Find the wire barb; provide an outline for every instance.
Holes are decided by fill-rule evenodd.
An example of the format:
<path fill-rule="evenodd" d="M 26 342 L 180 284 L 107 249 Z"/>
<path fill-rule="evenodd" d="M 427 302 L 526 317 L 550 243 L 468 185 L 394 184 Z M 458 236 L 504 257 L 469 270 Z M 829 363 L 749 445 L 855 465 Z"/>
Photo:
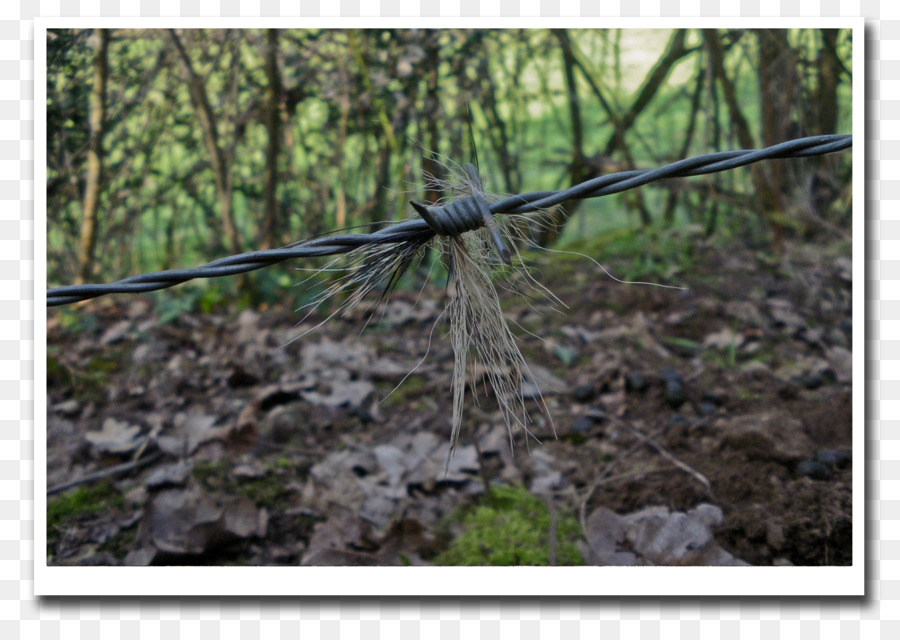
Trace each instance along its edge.
<path fill-rule="evenodd" d="M 479 193 L 462 198 L 442 207 L 429 206 L 415 202 L 411 204 L 422 218 L 398 223 L 369 234 L 335 234 L 317 238 L 279 249 L 246 253 L 217 260 L 194 269 L 173 270 L 135 276 L 110 284 L 97 284 L 61 287 L 47 291 L 47 307 L 65 305 L 113 293 L 139 293 L 163 289 L 198 278 L 223 277 L 256 270 L 291 259 L 342 254 L 367 245 L 425 242 L 436 234 L 451 236 L 484 226 L 490 231 L 493 242 L 504 262 L 510 264 L 510 254 L 493 218 L 496 214 L 522 214 L 552 207 L 569 200 L 599 197 L 619 193 L 663 179 L 705 175 L 752 164 L 764 160 L 808 157 L 833 153 L 852 147 L 852 135 L 825 135 L 792 140 L 760 150 L 743 150 L 719 152 L 679 161 L 655 170 L 633 170 L 597 177 L 563 191 L 537 192 L 513 196 L 489 205 Z M 475 186 L 482 184 L 474 165 L 467 165 L 466 169 Z"/>
<path fill-rule="evenodd" d="M 444 236 L 454 236 L 486 226 L 499 255 L 507 265 L 511 265 L 511 255 L 487 202 L 481 194 L 483 187 L 477 168 L 470 163 L 466 163 L 466 171 L 470 182 L 476 189 L 476 193 L 456 200 L 448 204 L 440 206 L 431 206 L 415 201 L 410 202 L 414 209 L 428 224 L 436 234 Z"/>

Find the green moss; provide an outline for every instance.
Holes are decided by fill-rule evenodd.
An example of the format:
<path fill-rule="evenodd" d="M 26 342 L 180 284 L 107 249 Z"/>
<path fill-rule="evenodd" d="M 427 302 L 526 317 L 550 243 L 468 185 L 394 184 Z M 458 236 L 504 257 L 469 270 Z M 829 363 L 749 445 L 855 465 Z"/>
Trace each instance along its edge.
<path fill-rule="evenodd" d="M 199 481 L 207 490 L 246 497 L 258 506 L 274 509 L 285 507 L 291 495 L 291 490 L 287 488 L 291 480 L 298 480 L 304 478 L 308 472 L 308 465 L 293 463 L 285 457 L 265 466 L 271 471 L 262 478 L 235 478 L 231 473 L 233 465 L 224 463 L 195 465 L 193 474 L 195 479 Z"/>
<path fill-rule="evenodd" d="M 83 517 L 124 509 L 124 500 L 118 491 L 109 484 L 105 483 L 92 486 L 79 487 L 71 492 L 60 496 L 48 502 L 47 509 L 47 550 L 49 556 L 55 549 L 60 536 L 67 524 Z"/>
<path fill-rule="evenodd" d="M 291 494 L 291 490 L 286 488 L 283 477 L 272 475 L 267 477 L 234 484 L 234 492 L 250 499 L 258 506 L 271 509 L 284 507 Z"/>
<path fill-rule="evenodd" d="M 487 504 L 479 506 L 461 517 L 465 532 L 450 543 L 449 549 L 435 558 L 436 565 L 472 566 L 531 566 L 550 565 L 550 537 L 551 517 L 548 507 L 541 499 L 531 494 L 524 487 L 498 487 L 491 490 Z M 559 511 L 557 530 L 557 565 L 582 565 L 583 559 L 575 544 L 581 533 L 580 528 L 573 515 Z"/>
<path fill-rule="evenodd" d="M 137 548 L 137 537 L 138 527 L 135 525 L 128 529 L 123 530 L 108 540 L 100 547 L 99 551 L 107 551 L 120 560 L 124 559 L 129 552 Z"/>
<path fill-rule="evenodd" d="M 47 508 L 48 528 L 65 519 L 98 512 L 112 508 L 124 508 L 124 501 L 121 495 L 109 484 L 98 484 L 100 485 L 80 487 L 49 502 Z"/>
<path fill-rule="evenodd" d="M 404 405 L 412 398 L 423 394 L 427 384 L 426 379 L 422 376 L 409 376 L 403 383 L 384 399 L 383 406 L 387 408 L 399 407 Z"/>

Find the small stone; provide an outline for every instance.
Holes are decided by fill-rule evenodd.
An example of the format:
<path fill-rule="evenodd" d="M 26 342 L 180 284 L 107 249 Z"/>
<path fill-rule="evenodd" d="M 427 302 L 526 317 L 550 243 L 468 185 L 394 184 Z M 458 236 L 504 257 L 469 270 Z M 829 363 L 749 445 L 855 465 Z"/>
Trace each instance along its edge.
<path fill-rule="evenodd" d="M 184 486 L 187 482 L 191 475 L 193 466 L 190 462 L 179 462 L 161 466 L 153 471 L 149 476 L 145 482 L 146 487 L 152 489 L 157 489 L 168 486 Z"/>
<path fill-rule="evenodd" d="M 769 520 L 766 524 L 766 542 L 771 548 L 777 551 L 782 549 L 787 540 L 782 523 L 776 520 Z"/>
<path fill-rule="evenodd" d="M 243 479 L 256 479 L 261 478 L 267 475 L 267 470 L 257 463 L 255 462 L 236 465 L 231 471 L 231 475 L 236 478 Z"/>
<path fill-rule="evenodd" d="M 124 493 L 124 499 L 126 504 L 139 507 L 145 504 L 149 496 L 147 489 L 143 486 L 137 486 Z"/>
<path fill-rule="evenodd" d="M 819 374 L 813 374 L 803 380 L 803 385 L 806 389 L 810 390 L 814 390 L 824 385 L 824 381 L 823 377 Z"/>
<path fill-rule="evenodd" d="M 832 479 L 833 475 L 832 470 L 827 466 L 817 461 L 807 460 L 798 464 L 796 470 L 797 477 L 807 477 L 814 480 L 825 481 Z"/>
<path fill-rule="evenodd" d="M 665 369 L 659 373 L 664 382 L 665 386 L 664 396 L 666 401 L 672 408 L 676 409 L 686 402 L 687 398 L 683 379 L 680 374 L 673 370 Z"/>
<path fill-rule="evenodd" d="M 592 385 L 580 385 L 573 390 L 573 397 L 576 401 L 584 403 L 591 401 L 596 395 L 596 388 Z"/>
<path fill-rule="evenodd" d="M 602 408 L 596 407 L 588 410 L 586 416 L 592 420 L 595 424 L 599 424 L 604 422 L 609 419 L 609 412 Z"/>
<path fill-rule="evenodd" d="M 672 415 L 669 420 L 666 427 L 666 432 L 678 428 L 682 428 L 686 429 L 690 427 L 691 423 L 687 418 L 681 415 Z"/>
<path fill-rule="evenodd" d="M 710 415 L 715 414 L 718 410 L 718 406 L 713 403 L 704 401 L 698 404 L 698 410 L 701 415 Z"/>
<path fill-rule="evenodd" d="M 80 409 L 80 405 L 78 401 L 74 399 L 69 399 L 53 406 L 53 410 L 65 416 L 72 417 L 78 413 Z"/>
<path fill-rule="evenodd" d="M 852 335 L 853 326 L 852 321 L 848 319 L 843 319 L 839 326 L 842 331 L 849 335 Z"/>
<path fill-rule="evenodd" d="M 810 391 L 821 387 L 827 384 L 833 384 L 836 379 L 834 372 L 829 369 L 812 374 L 803 380 L 803 386 Z"/>
<path fill-rule="evenodd" d="M 596 424 L 594 420 L 586 416 L 578 419 L 570 428 L 570 433 L 578 435 L 589 435 L 593 430 Z"/>
<path fill-rule="evenodd" d="M 645 377 L 638 373 L 627 375 L 626 380 L 626 390 L 638 393 L 642 393 L 648 389 L 648 383 Z"/>
<path fill-rule="evenodd" d="M 787 401 L 796 399 L 800 396 L 800 391 L 798 385 L 791 381 L 792 382 L 785 382 L 779 386 L 777 392 L 779 399 Z"/>
<path fill-rule="evenodd" d="M 812 443 L 803 430 L 803 424 L 796 418 L 786 413 L 778 411 L 769 411 L 756 414 L 729 417 L 723 416 L 715 421 L 714 427 L 721 435 L 721 446 L 737 450 L 753 459 L 774 460 L 787 464 L 795 464 L 809 459 L 809 452 L 814 450 Z"/>
<path fill-rule="evenodd" d="M 849 466 L 852 460 L 851 456 L 848 454 L 843 452 L 830 450 L 821 450 L 816 457 L 816 461 L 832 469 L 843 469 Z"/>
<path fill-rule="evenodd" d="M 146 546 L 142 548 L 133 550 L 128 553 L 124 561 L 124 566 L 150 566 L 153 562 L 158 552 L 152 546 Z"/>
<path fill-rule="evenodd" d="M 228 376 L 227 381 L 228 385 L 233 388 L 248 387 L 258 383 L 258 377 L 239 366 L 235 366 Z"/>

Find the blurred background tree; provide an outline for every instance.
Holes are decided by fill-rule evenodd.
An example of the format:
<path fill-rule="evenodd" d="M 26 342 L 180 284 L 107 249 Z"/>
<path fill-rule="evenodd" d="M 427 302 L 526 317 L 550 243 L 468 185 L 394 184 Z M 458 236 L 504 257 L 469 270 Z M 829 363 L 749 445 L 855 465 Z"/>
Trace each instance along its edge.
<path fill-rule="evenodd" d="M 659 166 L 685 157 L 721 150 L 760 147 L 807 135 L 851 132 L 851 32 L 838 30 L 282 30 L 118 30 L 51 30 L 47 36 L 47 123 L 48 285 L 103 282 L 161 269 L 192 266 L 234 253 L 278 246 L 343 227 L 369 227 L 410 214 L 408 199 L 434 200 L 450 194 L 423 190 L 424 173 L 442 177 L 448 160 L 461 164 L 472 160 L 469 119 L 487 189 L 506 193 L 558 189 L 612 171 Z M 742 242 L 770 252 L 788 239 L 808 240 L 823 235 L 849 237 L 850 153 L 831 157 L 772 162 L 709 177 L 666 181 L 614 197 L 571 203 L 550 213 L 551 227 L 534 229 L 534 240 L 549 246 L 616 232 L 649 235 L 689 225 L 710 237 Z M 254 273 L 254 298 L 274 296 L 297 277 L 288 265 Z M 198 286 L 235 286 L 212 281 Z"/>

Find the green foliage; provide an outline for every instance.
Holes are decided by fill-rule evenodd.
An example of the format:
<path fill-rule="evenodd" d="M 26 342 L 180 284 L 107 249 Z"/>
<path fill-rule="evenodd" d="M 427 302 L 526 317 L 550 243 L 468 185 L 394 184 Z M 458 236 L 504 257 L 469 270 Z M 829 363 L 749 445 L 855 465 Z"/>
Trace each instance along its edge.
<path fill-rule="evenodd" d="M 286 244 L 345 226 L 358 226 L 409 215 L 408 200 L 451 195 L 446 191 L 424 192 L 422 171 L 445 172 L 424 156 L 426 147 L 457 163 L 474 160 L 467 120 L 471 113 L 473 137 L 487 190 L 498 194 L 569 187 L 574 162 L 572 113 L 558 38 L 549 30 L 279 30 L 276 53 L 280 127 L 275 161 L 270 161 L 267 98 L 274 81 L 266 66 L 267 30 L 179 30 L 179 37 L 205 90 L 227 166 L 228 193 L 217 183 L 210 148 L 178 54 L 164 30 L 117 30 L 113 31 L 110 44 L 103 186 L 94 279 L 107 282 L 139 273 L 197 265 L 233 253 L 223 227 L 223 199 L 230 201 L 242 249 L 259 249 L 263 239 L 267 171 L 276 174 L 273 244 Z M 709 60 L 700 31 L 688 31 L 687 49 L 625 136 L 625 145 L 608 158 L 601 156 L 673 34 L 667 30 L 570 30 L 569 35 L 581 66 L 575 74 L 580 109 L 582 169 L 593 176 L 620 169 L 657 166 L 690 155 L 740 146 L 720 89 L 709 85 Z M 86 166 L 94 67 L 93 30 L 51 30 L 47 41 L 48 282 L 67 285 L 75 271 Z M 753 177 L 745 170 L 705 180 L 708 191 L 670 191 L 663 184 L 642 188 L 640 197 L 626 194 L 583 203 L 566 233 L 580 241 L 632 228 L 695 225 L 747 237 L 763 236 L 773 223 L 801 233 L 791 206 L 770 215 L 753 208 Z M 724 49 L 724 65 L 753 136 L 759 137 L 761 123 L 756 35 L 749 30 L 718 30 Z M 790 43 L 801 82 L 789 117 L 801 125 L 814 115 L 823 45 L 820 29 L 791 30 Z M 239 281 L 252 292 L 208 289 L 167 310 L 169 322 L 189 308 L 209 311 L 231 301 L 250 306 L 291 294 L 303 305 L 305 294 L 285 291 L 297 279 L 283 276 Z M 660 232 L 609 251 L 634 250 L 638 256 L 627 278 L 661 277 L 672 264 L 689 265 Z M 839 131 L 849 128 L 851 95 L 848 73 L 841 73 L 836 95 Z M 851 69 L 849 31 L 841 31 L 835 43 L 841 66 Z M 850 181 L 843 158 L 834 173 L 837 187 Z M 708 197 L 720 189 L 737 196 L 719 204 Z M 677 207 L 668 208 L 671 193 L 677 196 Z M 400 287 L 417 283 L 410 273 Z"/>
<path fill-rule="evenodd" d="M 688 229 L 681 233 L 643 229 L 625 229 L 610 233 L 598 238 L 566 240 L 559 249 L 570 254 L 554 254 L 554 258 L 570 263 L 582 264 L 586 255 L 610 269 L 614 276 L 622 280 L 670 284 L 673 276 L 688 271 L 694 263 L 694 253 L 699 239 Z"/>
<path fill-rule="evenodd" d="M 461 566 L 531 566 L 548 565 L 550 560 L 550 541 L 551 515 L 545 502 L 521 487 L 495 487 L 490 490 L 487 502 L 461 517 L 465 532 L 451 543 L 449 549 L 435 558 L 435 564 Z M 558 541 L 557 565 L 582 565 L 583 559 L 575 544 L 580 537 L 580 528 L 574 517 L 567 513 L 560 513 L 556 536 Z"/>

